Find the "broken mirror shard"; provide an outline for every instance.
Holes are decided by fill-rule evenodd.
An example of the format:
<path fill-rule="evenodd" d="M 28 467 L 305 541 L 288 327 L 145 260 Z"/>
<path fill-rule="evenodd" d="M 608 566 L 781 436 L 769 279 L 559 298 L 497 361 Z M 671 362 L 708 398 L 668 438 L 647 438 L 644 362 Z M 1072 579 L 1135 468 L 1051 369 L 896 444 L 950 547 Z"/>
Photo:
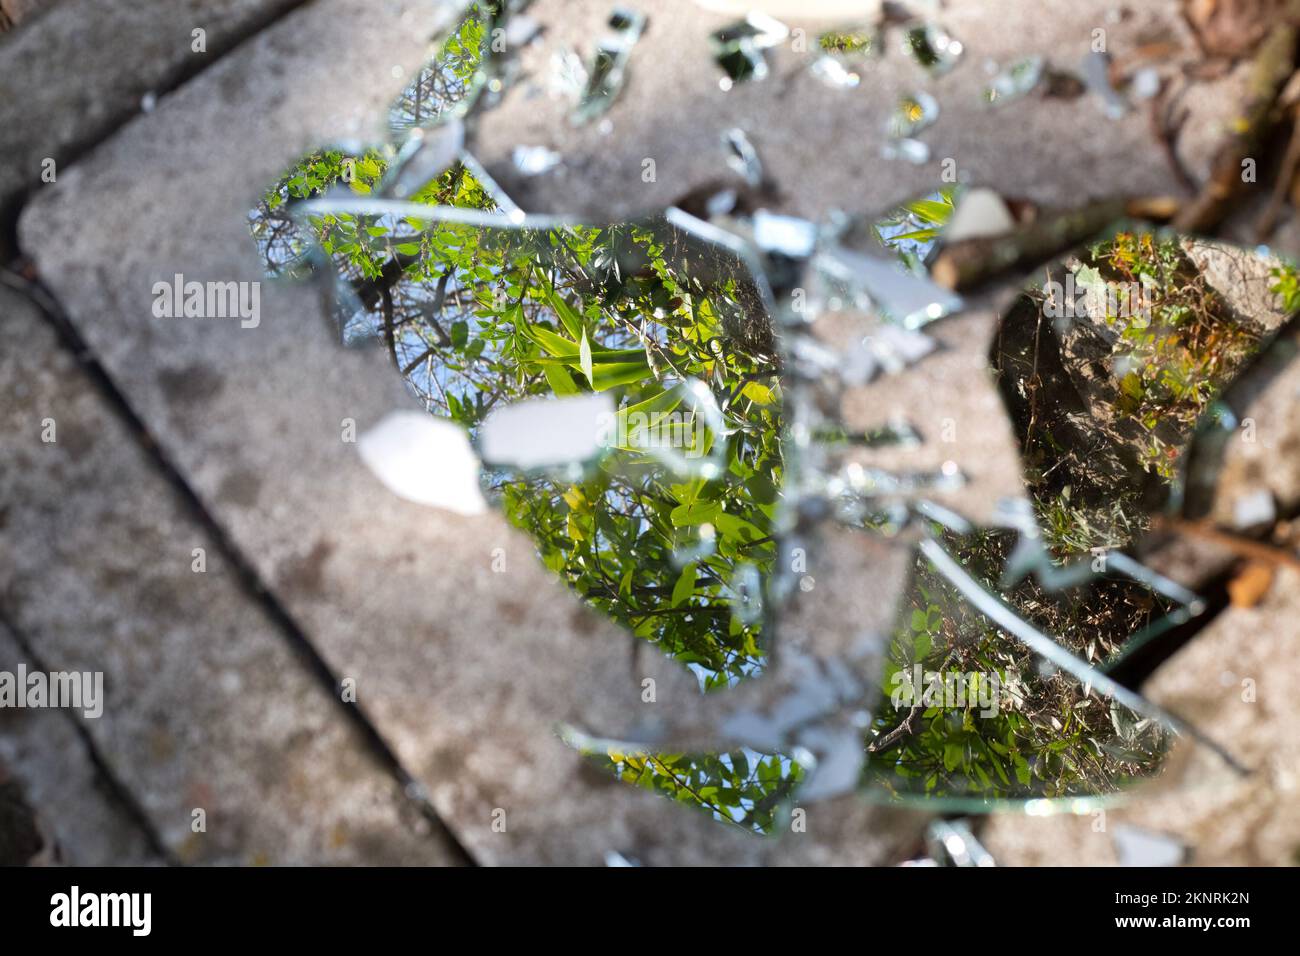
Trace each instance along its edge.
<path fill-rule="evenodd" d="M 1129 92 L 1135 100 L 1143 101 L 1152 99 L 1159 94 L 1162 85 L 1162 81 L 1158 70 L 1153 67 L 1146 67 L 1135 72 L 1129 86 Z"/>
<path fill-rule="evenodd" d="M 710 37 L 715 60 L 725 75 L 718 81 L 723 90 L 730 89 L 735 83 L 767 78 L 769 68 L 764 51 L 784 42 L 789 35 L 789 29 L 782 23 L 760 12 L 752 12 L 743 20 L 714 32 Z"/>
<path fill-rule="evenodd" d="M 558 152 L 542 146 L 517 146 L 512 153 L 512 161 L 516 169 L 524 176 L 537 176 L 545 173 L 553 169 L 561 163 L 561 156 Z"/>
<path fill-rule="evenodd" d="M 930 126 L 939 118 L 939 106 L 933 96 L 922 91 L 919 91 L 900 97 L 887 124 L 887 133 L 892 137 L 901 139 L 911 137 Z"/>
<path fill-rule="evenodd" d="M 412 130 L 430 126 L 450 116 L 463 114 L 468 110 L 487 78 L 483 68 L 486 43 L 490 40 L 491 18 L 481 13 L 478 6 L 473 5 L 459 25 L 447 38 L 431 61 L 419 70 L 415 78 L 399 96 L 389 109 L 389 126 L 392 139 L 399 141 Z"/>
<path fill-rule="evenodd" d="M 330 268 L 338 273 L 334 308 L 346 341 L 378 340 L 426 409 L 473 434 L 486 464 L 488 496 L 537 541 L 541 558 L 587 601 L 695 670 L 703 686 L 725 686 L 756 672 L 763 660 L 755 595 L 774 553 L 772 526 L 781 479 L 779 361 L 762 294 L 743 262 L 661 220 L 607 227 L 489 228 L 444 221 L 432 207 L 423 217 L 407 206 L 404 215 L 336 212 L 307 218 L 310 228 L 333 238 Z M 421 193 L 448 205 L 495 205 L 464 167 L 449 170 Z"/>
<path fill-rule="evenodd" d="M 1124 95 L 1113 86 L 1110 76 L 1111 59 L 1106 53 L 1092 52 L 1084 56 L 1080 70 L 1083 81 L 1088 91 L 1096 96 L 1106 116 L 1112 119 L 1118 119 L 1129 111 L 1129 104 Z"/>
<path fill-rule="evenodd" d="M 918 165 L 929 161 L 930 151 L 928 145 L 913 136 L 932 125 L 938 119 L 939 109 L 937 101 L 927 93 L 917 92 L 900 97 L 886 124 L 886 133 L 889 138 L 881 145 L 881 158 L 906 161 Z"/>
<path fill-rule="evenodd" d="M 961 309 L 962 300 L 959 296 L 894 261 L 841 247 L 829 250 L 817 260 L 818 272 L 832 288 L 842 290 L 841 298 L 848 297 L 869 303 L 880 315 L 905 329 L 914 330 Z M 903 340 L 895 335 L 892 340 L 896 346 L 903 346 Z"/>
<path fill-rule="evenodd" d="M 391 413 L 357 439 L 357 450 L 362 460 L 377 478 L 397 496 L 419 504 L 444 508 L 465 515 L 480 514 L 486 509 L 478 481 L 479 461 L 470 448 L 464 430 L 451 423 L 416 411 L 398 411 Z"/>
<path fill-rule="evenodd" d="M 1138 827 L 1121 824 L 1115 827 L 1112 838 L 1119 866 L 1156 867 L 1171 867 L 1180 865 L 1188 858 L 1188 847 L 1180 841 L 1165 834 Z"/>
<path fill-rule="evenodd" d="M 821 82 L 830 87 L 840 89 L 850 89 L 856 87 L 859 83 L 861 78 L 859 74 L 850 70 L 834 57 L 819 57 L 810 67 L 810 73 Z"/>
<path fill-rule="evenodd" d="M 1296 446 L 1294 416 L 1291 406 L 1300 390 L 1300 320 L 1292 317 L 1232 384 L 1211 403 L 1210 409 L 1200 421 L 1173 499 L 1182 517 L 1199 524 L 1229 530 L 1284 549 L 1294 548 L 1294 524 L 1283 517 L 1300 511 L 1300 464 L 1293 455 L 1278 455 L 1278 450 Z M 1288 305 L 1295 306 L 1296 271 L 1292 265 L 1280 263 L 1272 271 L 1276 289 Z"/>
<path fill-rule="evenodd" d="M 646 25 L 646 15 L 630 8 L 616 7 L 606 23 L 609 31 L 597 44 L 590 63 L 586 70 L 586 82 L 572 116 L 575 125 L 581 125 L 599 117 L 607 111 L 621 91 L 626 80 L 627 62 Z"/>
<path fill-rule="evenodd" d="M 997 865 L 996 861 L 975 836 L 969 820 L 937 820 L 928 827 L 926 835 L 926 846 L 934 865 L 961 867 L 992 867 Z"/>
<path fill-rule="evenodd" d="M 1047 339 L 1028 311 L 1007 316 L 992 359 L 1026 448 L 1031 521 L 977 529 L 932 497 L 963 486 L 962 462 L 913 469 L 883 468 L 862 456 L 884 448 L 907 450 L 935 440 L 925 416 L 883 415 L 873 427 L 846 427 L 839 398 L 882 376 L 921 374 L 937 347 L 930 327 L 963 308 L 962 299 L 931 280 L 928 267 L 940 242 L 1000 235 L 1015 226 L 1007 203 L 989 190 L 945 188 L 873 221 L 839 216 L 825 225 L 727 206 L 715 226 L 672 209 L 658 218 L 593 226 L 524 216 L 461 149 L 458 128 L 445 119 L 406 144 L 312 154 L 275 184 L 253 218 L 259 246 L 282 274 L 301 275 L 314 263 L 343 342 L 381 347 L 424 411 L 400 411 L 363 434 L 362 458 L 395 493 L 441 507 L 480 508 L 484 497 L 533 538 L 539 559 L 589 605 L 693 671 L 714 710 L 707 749 L 647 735 L 619 743 L 573 729 L 565 738 L 619 778 L 705 810 L 726 825 L 770 832 L 790 803 L 860 790 L 875 799 L 971 805 L 1059 800 L 1071 808 L 1166 774 L 1165 755 L 1184 728 L 1117 680 L 1131 650 L 1204 610 L 1193 596 L 1148 573 L 1114 545 L 1063 550 L 1074 527 L 1050 525 L 1056 503 L 1078 506 L 1083 484 L 1060 485 L 1062 451 L 1038 432 L 1057 412 L 1033 403 L 1057 366 L 1020 367 Z M 1199 334 L 1195 313 L 1175 321 L 1106 333 L 1124 346 L 1075 385 L 1100 402 L 1125 394 L 1130 374 L 1171 389 L 1170 362 L 1149 360 L 1147 334 Z M 1141 244 L 1093 249 L 1069 273 L 1077 288 L 1133 280 L 1140 296 L 1184 267 L 1173 251 Z M 763 53 L 788 34 L 783 25 L 756 14 L 713 38 L 723 60 L 752 78 L 767 70 Z M 759 157 L 743 130 L 723 130 L 720 171 L 762 183 Z M 956 61 L 962 46 L 935 27 L 909 32 L 909 49 L 932 71 Z M 583 71 L 578 96 L 597 91 L 594 117 L 618 91 L 625 55 Z M 626 53 L 645 21 L 616 13 L 605 53 Z M 918 95 L 897 128 L 906 143 L 938 109 Z M 553 156 L 521 145 L 516 164 L 544 174 Z M 1202 246 L 1184 244 L 1179 252 L 1207 276 L 1217 268 Z M 1064 558 L 1083 558 L 1088 575 L 1073 576 Z M 408 415 L 435 425 L 416 434 Z M 1095 359 L 1085 336 L 1078 355 Z"/>
<path fill-rule="evenodd" d="M 1017 60 L 998 72 L 990 81 L 983 94 L 985 102 L 991 105 L 1000 106 L 1025 96 L 1034 90 L 1044 77 L 1044 59 L 1036 55 Z"/>
<path fill-rule="evenodd" d="M 908 27 L 903 34 L 903 51 L 934 77 L 943 75 L 953 68 L 961 58 L 964 48 L 962 43 L 937 24 L 928 23 Z"/>
<path fill-rule="evenodd" d="M 922 165 L 929 161 L 931 151 L 926 143 L 910 137 L 896 140 L 889 140 L 882 144 L 880 151 L 881 157 L 888 160 L 899 160 L 911 163 L 915 165 Z"/>
<path fill-rule="evenodd" d="M 863 68 L 869 58 L 878 54 L 878 43 L 875 28 L 862 28 L 839 30 L 822 33 L 817 39 L 817 57 L 809 67 L 813 76 L 832 88 L 848 89 L 858 86 Z"/>
<path fill-rule="evenodd" d="M 798 787 L 805 771 L 790 758 L 777 754 L 766 754 L 747 748 L 709 755 L 661 754 L 622 750 L 589 742 L 579 738 L 570 738 L 571 745 L 588 756 L 595 764 L 623 782 L 705 811 L 721 823 L 764 834 L 776 832 L 788 816 L 787 801 Z"/>
<path fill-rule="evenodd" d="M 997 192 L 984 188 L 973 188 L 964 191 L 957 200 L 944 233 L 944 241 L 950 244 L 978 238 L 991 238 L 1007 234 L 1015 228 L 1016 222 L 1007 204 Z"/>
<path fill-rule="evenodd" d="M 738 128 L 732 128 L 725 133 L 723 139 L 728 151 L 727 160 L 728 166 L 740 176 L 750 187 L 757 188 L 762 184 L 763 176 L 762 164 L 756 149 L 744 131 Z"/>
<path fill-rule="evenodd" d="M 1275 334 L 1289 313 L 1273 272 L 1283 267 L 1271 258 L 1223 244 L 1153 232 L 1121 232 L 1044 271 L 1043 282 L 1022 295 L 1004 315 L 993 361 L 1026 463 L 1026 480 L 1049 551 L 1061 556 L 1129 546 L 1150 528 L 1153 516 L 1166 508 L 1174 497 L 1185 452 L 1198 425 L 1219 395 Z"/>
<path fill-rule="evenodd" d="M 912 588 L 886 666 L 885 699 L 878 709 L 866 769 L 868 788 L 896 799 L 967 810 L 1021 802 L 1041 813 L 1053 806 L 1078 812 L 1140 785 L 1155 783 L 1183 787 L 1214 783 L 1239 770 L 1218 747 L 1121 684 L 1088 665 L 1061 639 L 1049 638 L 1015 602 L 999 594 L 995 580 L 981 577 L 978 543 L 971 564 L 956 560 L 947 544 L 931 538 L 923 543 Z M 1170 769 L 1167 760 L 1176 743 L 1212 755 L 1216 772 L 1203 778 Z"/>

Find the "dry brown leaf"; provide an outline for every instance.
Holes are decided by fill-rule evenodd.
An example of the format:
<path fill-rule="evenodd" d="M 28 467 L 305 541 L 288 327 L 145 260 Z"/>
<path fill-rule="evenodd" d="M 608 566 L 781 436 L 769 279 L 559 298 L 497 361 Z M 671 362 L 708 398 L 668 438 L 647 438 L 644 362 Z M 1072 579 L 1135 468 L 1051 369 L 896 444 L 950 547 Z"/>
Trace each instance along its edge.
<path fill-rule="evenodd" d="M 1264 598 L 1271 586 L 1275 571 L 1271 564 L 1261 561 L 1250 561 L 1243 566 L 1233 579 L 1229 581 L 1227 588 L 1231 604 L 1235 607 L 1243 608 L 1254 607 Z"/>

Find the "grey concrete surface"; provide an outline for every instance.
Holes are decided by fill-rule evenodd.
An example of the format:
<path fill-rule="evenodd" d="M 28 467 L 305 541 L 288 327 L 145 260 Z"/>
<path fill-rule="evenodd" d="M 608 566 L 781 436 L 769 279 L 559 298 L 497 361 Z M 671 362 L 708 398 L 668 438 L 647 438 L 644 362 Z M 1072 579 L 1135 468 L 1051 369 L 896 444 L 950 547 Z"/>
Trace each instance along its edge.
<path fill-rule="evenodd" d="M 27 804 L 35 809 L 38 826 L 47 842 L 38 856 L 43 862 L 87 866 L 156 865 L 162 863 L 142 825 L 131 813 L 100 768 L 95 765 L 89 746 L 76 730 L 76 717 L 66 712 L 46 709 L 6 709 L 0 710 L 0 774 L 17 780 Z M 30 673 L 39 669 L 38 663 L 26 655 L 12 634 L 0 623 L 0 669 L 15 673 L 19 663 Z"/>
<path fill-rule="evenodd" d="M 446 863 L 456 859 L 366 747 L 322 681 L 294 653 L 259 605 L 238 585 L 213 542 L 194 521 L 142 448 L 29 304 L 7 289 L 0 289 L 0 375 L 5 401 L 0 435 L 4 512 L 0 536 L 0 603 L 43 669 L 103 673 L 102 714 L 73 714 L 149 818 L 170 854 L 187 863 Z M 195 808 L 206 812 L 206 831 L 193 830 Z M 195 572 L 195 549 L 201 549 L 206 570 Z M 72 775 L 61 786 L 73 789 L 84 782 Z M 54 442 L 43 441 L 52 422 Z"/>
<path fill-rule="evenodd" d="M 65 161 L 143 109 L 144 96 L 170 87 L 184 76 L 198 71 L 228 48 L 303 0 L 112 0 L 63 0 L 37 8 L 15 30 L 0 36 L 0 140 L 5 162 L 0 163 L 0 224 L 12 219 L 22 192 L 48 184 L 50 174 L 56 179 Z M 203 51 L 196 51 L 195 29 L 204 30 Z M 0 251 L 10 254 L 6 237 L 0 239 Z"/>

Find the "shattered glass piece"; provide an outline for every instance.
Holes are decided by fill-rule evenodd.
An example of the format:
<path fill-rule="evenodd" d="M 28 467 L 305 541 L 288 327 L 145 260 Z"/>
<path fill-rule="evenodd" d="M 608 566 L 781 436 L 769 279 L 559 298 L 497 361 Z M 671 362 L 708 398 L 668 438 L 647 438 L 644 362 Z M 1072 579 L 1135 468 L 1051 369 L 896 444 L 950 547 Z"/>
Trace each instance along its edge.
<path fill-rule="evenodd" d="M 1158 70 L 1153 67 L 1147 67 L 1137 71 L 1131 80 L 1129 90 L 1134 100 L 1143 101 L 1151 99 L 1159 94 L 1162 84 Z"/>
<path fill-rule="evenodd" d="M 539 20 L 526 14 L 514 13 L 507 18 L 503 40 L 508 49 L 523 47 L 532 41 L 540 34 L 542 26 Z"/>
<path fill-rule="evenodd" d="M 785 801 L 780 798 L 793 792 L 803 777 L 803 768 L 786 756 L 742 747 L 716 754 L 663 754 L 570 732 L 564 738 L 569 745 L 592 760 L 597 767 L 626 783 L 702 809 L 716 820 L 752 833 L 772 834 L 784 820 Z"/>
<path fill-rule="evenodd" d="M 1297 444 L 1294 408 L 1300 388 L 1300 320 L 1293 317 L 1286 321 L 1224 392 L 1214 398 L 1196 426 L 1183 469 L 1177 477 L 1172 497 L 1177 513 L 1186 520 L 1219 528 L 1235 528 L 1241 501 L 1245 500 L 1247 513 L 1262 511 L 1262 496 L 1269 496 L 1278 515 L 1294 515 L 1300 505 L 1300 458 L 1276 453 L 1280 449 Z M 1296 281 L 1295 267 L 1269 259 L 1262 260 L 1273 282 L 1271 291 L 1281 294 Z M 1288 540 L 1287 521 L 1274 523 L 1272 539 Z M 1245 272 L 1248 281 L 1255 277 Z"/>
<path fill-rule="evenodd" d="M 1026 480 L 1049 550 L 1060 556 L 1126 547 L 1149 529 L 1153 514 L 1178 500 L 1182 467 L 1193 435 L 1220 392 L 1263 349 L 1284 318 L 1279 295 L 1269 290 L 1277 260 L 1228 245 L 1155 232 L 1122 232 L 1046 269 L 1040 284 L 1017 299 L 1003 316 L 993 362 L 1026 463 Z M 1233 518 L 1230 508 L 1222 522 L 1231 527 Z"/>
<path fill-rule="evenodd" d="M 612 31 L 598 42 L 590 65 L 586 70 L 587 77 L 586 84 L 571 119 L 575 125 L 581 125 L 599 117 L 611 106 L 621 91 L 626 80 L 627 62 L 645 27 L 647 16 L 637 11 L 625 8 L 616 8 L 609 18 L 608 25 Z"/>
<path fill-rule="evenodd" d="M 911 137 L 930 126 L 939 118 L 939 105 L 932 95 L 921 91 L 902 96 L 897 103 L 887 123 L 887 132 L 892 137 L 900 139 Z"/>
<path fill-rule="evenodd" d="M 837 58 L 829 56 L 822 56 L 813 62 L 809 68 L 810 73 L 821 82 L 830 87 L 840 89 L 849 89 L 856 88 L 859 84 L 861 79 L 860 74 L 852 71 Z"/>
<path fill-rule="evenodd" d="M 800 17 L 840 21 L 853 16 L 871 19 L 879 17 L 883 4 L 882 0 L 756 0 L 693 0 L 702 9 L 721 14 L 745 13 L 754 8 L 760 8 L 772 16 L 783 17 Z"/>
<path fill-rule="evenodd" d="M 452 119 L 429 129 L 413 130 L 407 142 L 390 168 L 384 187 L 388 193 L 397 198 L 406 198 L 413 195 L 459 161 L 464 146 L 464 125 L 459 119 Z"/>
<path fill-rule="evenodd" d="M 1187 848 L 1181 841 L 1157 832 L 1125 824 L 1118 824 L 1112 832 L 1112 839 L 1118 859 L 1117 865 L 1127 867 L 1170 867 L 1182 865 L 1187 857 Z"/>
<path fill-rule="evenodd" d="M 781 486 L 775 346 L 761 288 L 727 251 L 658 221 L 609 227 L 495 228 L 454 221 L 460 209 L 393 204 L 391 214 L 332 212 L 310 218 L 311 227 L 334 246 L 331 267 L 340 271 L 339 305 L 351 338 L 380 341 L 426 408 L 461 422 L 493 461 L 487 475 L 488 496 L 537 541 L 541 558 L 593 605 L 691 667 L 705 687 L 728 686 L 761 667 L 762 582 L 772 563 L 771 529 Z M 501 419 L 521 412 L 507 403 L 549 398 L 547 415 L 570 403 L 604 403 L 611 415 L 596 427 L 534 426 L 529 442 L 497 432 Z M 433 187 L 490 204 L 460 169 L 445 173 Z M 702 339 L 683 338 L 679 330 L 694 321 L 711 331 Z"/>
<path fill-rule="evenodd" d="M 1270 527 L 1275 524 L 1278 516 L 1275 502 L 1271 492 L 1266 489 L 1259 489 L 1253 492 L 1239 496 L 1233 503 L 1233 524 L 1238 531 L 1246 531 L 1263 527 Z"/>
<path fill-rule="evenodd" d="M 1089 92 L 1097 96 L 1106 115 L 1112 119 L 1120 118 L 1129 111 L 1129 104 L 1125 97 L 1112 85 L 1110 77 L 1110 58 L 1108 54 L 1099 52 L 1091 52 L 1083 58 L 1080 71 L 1085 85 Z"/>
<path fill-rule="evenodd" d="M 823 33 L 817 39 L 818 55 L 809 68 L 812 75 L 829 87 L 842 89 L 854 88 L 859 85 L 863 66 L 867 60 L 879 53 L 875 28 L 866 26 L 861 28 L 842 29 Z"/>
<path fill-rule="evenodd" d="M 933 339 L 910 328 L 896 326 L 891 324 L 882 324 L 876 333 L 864 339 L 863 345 L 877 366 L 886 374 L 897 374 L 918 362 L 935 349 L 936 344 Z"/>
<path fill-rule="evenodd" d="M 736 82 L 765 79 L 769 70 L 764 51 L 781 43 L 789 36 L 789 29 L 784 24 L 761 12 L 751 12 L 745 19 L 716 31 L 710 37 L 715 59 L 726 75 L 719 81 L 723 90 L 729 89 Z"/>
<path fill-rule="evenodd" d="M 813 726 L 801 735 L 807 752 L 798 753 L 800 763 L 807 768 L 807 775 L 799 793 L 800 799 L 811 801 L 827 799 L 856 790 L 865 761 L 860 729 L 850 726 L 835 727 Z"/>
<path fill-rule="evenodd" d="M 759 625 L 763 617 L 763 583 L 761 571 L 755 564 L 743 563 L 738 565 L 728 585 L 727 592 L 733 615 L 733 619 L 743 625 Z"/>
<path fill-rule="evenodd" d="M 878 43 L 875 28 L 868 26 L 843 29 L 824 32 L 817 39 L 818 49 L 825 55 L 845 63 L 859 62 L 877 52 Z"/>
<path fill-rule="evenodd" d="M 388 119 L 390 132 L 395 140 L 400 140 L 411 131 L 431 126 L 449 116 L 462 116 L 466 114 L 485 85 L 487 74 L 483 68 L 486 58 L 490 19 L 484 16 L 475 4 L 441 45 L 435 57 L 418 71 L 415 77 L 391 105 Z"/>
<path fill-rule="evenodd" d="M 547 80 L 547 88 L 551 96 L 557 99 L 570 100 L 576 103 L 580 99 L 588 81 L 588 72 L 580 57 L 575 51 L 566 48 L 554 51 L 551 58 L 551 65 Z"/>
<path fill-rule="evenodd" d="M 773 214 L 760 210 L 753 217 L 754 243 L 765 252 L 775 252 L 794 259 L 803 259 L 811 255 L 817 240 L 817 229 L 813 223 L 800 218 Z"/>
<path fill-rule="evenodd" d="M 882 425 L 863 433 L 861 439 L 864 445 L 869 448 L 889 446 L 914 447 L 921 443 L 921 436 L 912 423 L 900 417 L 894 417 Z"/>
<path fill-rule="evenodd" d="M 983 97 L 989 105 L 1000 105 L 1026 96 L 1036 88 L 1044 77 L 1044 60 L 1042 56 L 1034 55 L 1016 61 L 998 73 L 984 90 Z"/>
<path fill-rule="evenodd" d="M 1016 223 L 1006 203 L 998 193 L 986 188 L 973 188 L 963 192 L 955 203 L 953 212 L 943 233 L 943 240 L 949 244 L 977 238 L 986 238 L 1003 235 L 1014 230 Z"/>
<path fill-rule="evenodd" d="M 1207 738 L 1090 665 L 1057 638 L 1048 637 L 1034 618 L 1046 613 L 998 592 L 982 567 L 981 546 L 961 548 L 968 565 L 955 559 L 946 544 L 923 540 L 913 586 L 903 610 L 885 674 L 884 691 L 868 746 L 867 791 L 892 799 L 965 809 L 1052 798 L 1061 809 L 1083 810 L 1096 805 L 1092 798 L 1112 797 L 1150 779 L 1185 786 L 1199 782 L 1175 771 L 1168 775 L 1166 757 L 1176 743 L 1207 746 L 1227 768 L 1231 760 Z"/>
<path fill-rule="evenodd" d="M 918 362 L 934 350 L 936 343 L 927 336 L 856 309 L 836 308 L 818 312 L 811 323 L 810 338 L 803 338 L 791 346 L 794 367 L 811 378 L 828 376 L 839 380 L 840 385 L 851 387 L 864 385 L 880 375 L 897 374 Z"/>
<path fill-rule="evenodd" d="M 930 158 L 930 149 L 928 145 L 918 140 L 910 138 L 904 138 L 885 142 L 881 147 L 880 154 L 884 159 L 905 161 L 917 165 L 922 165 L 928 162 Z"/>
<path fill-rule="evenodd" d="M 484 512 L 486 507 L 478 482 L 480 466 L 463 429 L 454 423 L 416 411 L 393 411 L 357 438 L 357 450 L 363 462 L 390 491 L 402 498 L 420 504 L 447 509 L 463 515 L 476 515 Z"/>
<path fill-rule="evenodd" d="M 975 836 L 968 822 L 960 820 L 937 820 L 927 828 L 926 843 L 932 860 L 939 865 L 959 867 L 996 867 L 996 861 Z"/>
<path fill-rule="evenodd" d="M 735 189 L 723 189 L 712 194 L 706 202 L 705 206 L 707 218 L 714 219 L 727 215 L 735 209 L 739 196 Z"/>
<path fill-rule="evenodd" d="M 916 329 L 961 309 L 963 304 L 960 296 L 924 277 L 916 275 L 894 262 L 841 247 L 828 250 L 817 258 L 817 266 L 823 273 L 847 287 L 864 291 L 880 312 L 905 328 Z"/>
<path fill-rule="evenodd" d="M 560 164 L 562 157 L 558 152 L 543 146 L 521 146 L 516 146 L 512 154 L 512 161 L 515 167 L 522 175 L 531 177 L 546 173 Z"/>
<path fill-rule="evenodd" d="M 732 128 L 725 133 L 723 138 L 728 150 L 727 160 L 729 167 L 744 179 L 749 186 L 756 188 L 761 185 L 763 178 L 763 170 L 761 161 L 755 148 L 746 133 L 738 128 Z"/>
<path fill-rule="evenodd" d="M 870 230 L 877 243 L 893 251 L 901 261 L 914 271 L 922 271 L 942 237 L 946 237 L 949 226 L 961 188 L 954 185 L 906 203 L 883 217 L 870 223 Z"/>
<path fill-rule="evenodd" d="M 485 418 L 478 434 L 478 449 L 485 464 L 496 466 L 510 466 L 524 471 L 586 463 L 606 449 L 614 437 L 614 403 L 606 393 L 591 394 L 522 401 L 496 409 Z"/>
<path fill-rule="evenodd" d="M 934 23 L 928 23 L 908 28 L 903 35 L 903 51 L 934 77 L 943 75 L 953 68 L 960 59 L 964 51 L 963 44 L 948 34 L 946 30 Z"/>
<path fill-rule="evenodd" d="M 1067 100 L 1072 100 L 1080 98 L 1088 91 L 1081 78 L 1071 71 L 1048 67 L 1045 72 L 1046 76 L 1045 86 L 1043 95 L 1046 97 Z"/>

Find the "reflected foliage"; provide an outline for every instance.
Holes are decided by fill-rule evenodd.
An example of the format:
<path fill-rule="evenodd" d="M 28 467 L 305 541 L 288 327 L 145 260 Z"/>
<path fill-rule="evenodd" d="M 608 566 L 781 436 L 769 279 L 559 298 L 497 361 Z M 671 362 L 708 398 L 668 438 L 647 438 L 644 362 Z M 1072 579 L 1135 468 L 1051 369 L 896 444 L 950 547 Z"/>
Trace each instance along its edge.
<path fill-rule="evenodd" d="M 1193 253 L 1224 259 L 1245 254 L 1151 233 L 1123 233 L 1089 247 L 1075 262 L 1050 272 L 1042 288 L 1029 290 L 1004 319 L 993 358 L 1027 461 L 1028 484 L 1048 540 L 1058 556 L 1125 546 L 1146 528 L 1150 515 L 1166 501 L 1194 427 L 1214 398 L 1260 349 L 1268 331 L 1257 316 L 1239 314 L 1193 258 Z M 1285 273 L 1280 273 L 1274 288 L 1279 299 L 1285 298 Z"/>
<path fill-rule="evenodd" d="M 799 765 L 780 755 L 764 755 L 745 749 L 726 754 L 701 756 L 654 754 L 628 754 L 614 751 L 594 756 L 597 763 L 627 783 L 706 810 L 719 820 L 761 833 L 771 833 L 777 824 L 782 804 L 794 791 L 803 774 Z"/>
<path fill-rule="evenodd" d="M 1169 740 L 1165 729 L 1048 666 L 967 603 L 923 557 L 916 564 L 913 581 L 885 669 L 886 694 L 869 739 L 868 781 L 898 794 L 975 799 L 1084 796 L 1115 792 L 1157 771 Z M 961 536 L 940 533 L 951 551 L 962 554 L 968 570 L 1042 631 L 1055 635 L 1077 655 L 1095 661 L 1119 650 L 1127 636 L 1154 624 L 1170 610 L 1168 602 L 1132 581 L 1102 581 L 1054 595 L 1032 581 L 1007 590 L 999 582 L 1014 536 L 996 531 Z"/>

